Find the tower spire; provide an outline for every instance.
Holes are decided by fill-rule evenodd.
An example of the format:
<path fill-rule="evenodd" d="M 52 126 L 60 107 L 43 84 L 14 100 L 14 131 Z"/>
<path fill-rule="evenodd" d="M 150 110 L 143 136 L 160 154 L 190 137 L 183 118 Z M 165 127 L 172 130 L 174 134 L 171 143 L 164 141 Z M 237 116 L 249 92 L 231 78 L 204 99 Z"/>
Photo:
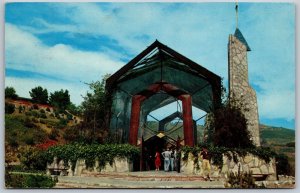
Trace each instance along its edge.
<path fill-rule="evenodd" d="M 238 29 L 238 1 L 236 0 L 236 4 L 235 8 L 236 14 L 236 29 Z"/>

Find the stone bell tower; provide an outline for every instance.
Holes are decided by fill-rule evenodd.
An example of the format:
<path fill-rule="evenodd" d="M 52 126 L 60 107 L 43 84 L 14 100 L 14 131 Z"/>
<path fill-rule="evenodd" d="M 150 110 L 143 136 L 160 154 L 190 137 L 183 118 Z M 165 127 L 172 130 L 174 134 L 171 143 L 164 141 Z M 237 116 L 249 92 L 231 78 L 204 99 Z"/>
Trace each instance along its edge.
<path fill-rule="evenodd" d="M 241 103 L 242 107 L 242 111 L 244 114 L 247 121 L 247 128 L 251 135 L 253 143 L 257 146 L 260 146 L 259 123 L 258 110 L 256 93 L 254 89 L 249 85 L 248 74 L 248 69 L 247 52 L 251 50 L 241 32 L 237 27 L 234 35 L 229 35 L 228 50 L 228 62 L 229 84 L 229 96 L 234 98 Z"/>

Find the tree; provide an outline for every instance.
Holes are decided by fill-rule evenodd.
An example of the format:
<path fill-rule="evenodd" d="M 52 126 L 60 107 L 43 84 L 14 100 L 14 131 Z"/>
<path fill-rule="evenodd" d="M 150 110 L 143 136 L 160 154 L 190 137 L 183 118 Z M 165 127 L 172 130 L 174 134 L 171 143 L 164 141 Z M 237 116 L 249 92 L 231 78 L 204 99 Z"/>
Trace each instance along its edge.
<path fill-rule="evenodd" d="M 12 87 L 6 87 L 5 90 L 5 98 L 7 98 L 16 99 L 18 96 L 16 93 L 15 89 Z"/>
<path fill-rule="evenodd" d="M 15 109 L 15 105 L 14 104 L 6 103 L 5 104 L 5 114 L 10 114 L 14 113 Z"/>
<path fill-rule="evenodd" d="M 91 92 L 87 92 L 86 96 L 83 96 L 84 100 L 81 105 L 82 110 L 84 119 L 83 126 L 83 128 L 87 128 L 91 130 L 92 131 L 86 132 L 91 134 L 92 140 L 96 140 L 95 139 L 99 133 L 98 137 L 102 136 L 100 132 L 104 132 L 106 124 L 106 118 L 107 110 L 109 109 L 108 105 L 110 104 L 108 100 L 110 99 L 106 96 L 105 89 L 105 84 L 106 80 L 109 76 L 110 75 L 106 75 L 101 79 L 103 80 L 94 82 L 88 84 L 90 88 Z M 98 130 L 97 134 L 96 131 L 96 130 Z"/>
<path fill-rule="evenodd" d="M 32 99 L 35 103 L 46 104 L 48 103 L 48 93 L 47 89 L 44 89 L 40 86 L 34 88 L 30 91 L 29 92 Z"/>
<path fill-rule="evenodd" d="M 53 106 L 61 110 L 64 110 L 71 104 L 70 97 L 68 90 L 65 90 L 65 92 L 62 88 L 60 91 L 55 91 L 54 93 L 50 93 L 49 103 Z"/>
<path fill-rule="evenodd" d="M 212 139 L 215 146 L 221 146 L 231 148 L 249 148 L 254 146 L 251 140 L 251 136 L 247 128 L 247 121 L 242 111 L 242 105 L 232 98 L 231 97 L 230 102 L 224 102 L 219 109 L 216 110 L 213 114 L 213 118 L 209 124 L 210 128 L 214 128 L 214 130 Z"/>

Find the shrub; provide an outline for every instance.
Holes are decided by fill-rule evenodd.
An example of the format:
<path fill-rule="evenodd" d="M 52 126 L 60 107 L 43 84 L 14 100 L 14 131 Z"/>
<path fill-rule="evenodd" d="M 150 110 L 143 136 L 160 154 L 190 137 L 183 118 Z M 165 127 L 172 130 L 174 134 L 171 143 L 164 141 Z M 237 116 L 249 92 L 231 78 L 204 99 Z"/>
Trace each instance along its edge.
<path fill-rule="evenodd" d="M 32 112 L 31 110 L 31 115 L 37 118 L 41 117 L 40 116 L 40 113 L 38 111 L 34 110 Z"/>
<path fill-rule="evenodd" d="M 40 118 L 46 119 L 47 117 L 45 113 L 41 113 L 43 114 L 40 114 Z"/>
<path fill-rule="evenodd" d="M 295 147 L 295 142 L 290 142 L 285 145 L 288 147 Z"/>
<path fill-rule="evenodd" d="M 9 103 L 5 103 L 5 114 L 10 114 L 14 113 L 15 109 L 15 105 Z"/>
<path fill-rule="evenodd" d="M 73 116 L 71 114 L 67 114 L 67 119 L 69 120 L 73 120 Z"/>
<path fill-rule="evenodd" d="M 63 137 L 66 141 L 70 142 L 75 141 L 79 141 L 81 137 L 79 131 L 80 130 L 76 127 L 70 127 L 66 129 L 63 135 Z"/>
<path fill-rule="evenodd" d="M 27 146 L 20 150 L 20 160 L 22 165 L 25 170 L 36 170 L 43 171 L 46 169 L 47 163 L 47 162 L 51 163 L 53 159 L 49 159 L 46 151 L 40 150 L 35 147 L 31 147 Z"/>
<path fill-rule="evenodd" d="M 39 108 L 37 104 L 34 104 L 33 107 L 33 109 L 38 110 Z"/>
<path fill-rule="evenodd" d="M 18 148 L 19 144 L 18 145 L 17 139 L 13 138 L 11 138 L 8 140 L 8 144 L 13 148 Z"/>
<path fill-rule="evenodd" d="M 40 113 L 45 114 L 45 110 L 44 109 L 40 109 Z"/>
<path fill-rule="evenodd" d="M 238 171 L 240 172 L 236 173 L 230 172 L 228 176 L 228 180 L 227 183 L 229 183 L 231 188 L 257 188 L 256 184 L 251 172 L 249 173 L 245 173 Z"/>
<path fill-rule="evenodd" d="M 92 167 L 96 160 L 98 160 L 100 168 L 104 167 L 106 163 L 112 164 L 113 160 L 117 157 L 122 158 L 127 158 L 131 160 L 134 160 L 139 157 L 139 148 L 128 144 L 105 144 L 101 145 L 97 144 L 88 145 L 84 144 L 74 143 L 75 144 L 70 144 L 58 146 L 53 146 L 49 148 L 47 152 L 47 155 L 52 161 L 55 155 L 59 160 L 64 160 L 64 163 L 68 163 L 69 159 L 72 163 L 73 169 L 74 171 L 75 164 L 78 159 L 85 159 L 86 161 L 87 167 Z"/>
<path fill-rule="evenodd" d="M 54 113 L 56 118 L 58 118 L 59 120 L 60 116 L 60 115 L 58 111 L 55 111 Z"/>
<path fill-rule="evenodd" d="M 58 125 L 56 126 L 60 129 L 61 129 L 65 127 L 66 126 L 67 126 L 68 121 L 65 119 L 61 118 L 59 121 Z"/>
<path fill-rule="evenodd" d="M 20 114 L 21 112 L 22 114 L 23 110 L 22 106 L 19 106 L 18 108 Z"/>
<path fill-rule="evenodd" d="M 40 121 L 36 118 L 34 116 L 32 119 L 32 122 L 37 123 Z"/>
<path fill-rule="evenodd" d="M 59 131 L 56 129 L 52 129 L 49 135 L 48 134 L 49 139 L 53 140 L 57 140 L 56 139 L 59 135 Z"/>
<path fill-rule="evenodd" d="M 34 145 L 34 141 L 33 137 L 29 135 L 30 136 L 27 135 L 25 136 L 24 137 L 24 142 L 28 145 Z"/>
<path fill-rule="evenodd" d="M 217 146 L 227 147 L 232 148 L 236 147 L 237 148 L 250 148 L 254 146 L 251 140 L 249 132 L 247 128 L 247 121 L 241 109 L 242 109 L 241 105 L 232 102 L 225 105 L 214 112 L 214 119 L 211 123 L 210 127 L 215 128 L 213 136 L 214 145 Z"/>
<path fill-rule="evenodd" d="M 31 121 L 29 117 L 26 117 L 24 123 L 25 126 L 29 128 L 31 128 L 35 127 L 34 123 Z"/>
<path fill-rule="evenodd" d="M 44 175 L 22 174 L 10 174 L 7 172 L 6 171 L 5 180 L 5 186 L 8 188 L 51 188 L 55 186 L 56 182 L 49 176 Z"/>
<path fill-rule="evenodd" d="M 48 106 L 46 109 L 47 112 L 51 112 L 50 108 Z"/>
<path fill-rule="evenodd" d="M 45 124 L 46 124 L 46 120 L 44 119 L 40 119 L 40 123 Z"/>
<path fill-rule="evenodd" d="M 51 112 L 50 117 L 54 118 L 56 116 L 52 113 Z"/>
<path fill-rule="evenodd" d="M 282 154 L 278 154 L 276 157 L 276 165 L 277 175 L 290 175 L 291 173 L 290 167 L 291 169 L 291 167 L 288 161 L 288 157 L 286 155 Z"/>

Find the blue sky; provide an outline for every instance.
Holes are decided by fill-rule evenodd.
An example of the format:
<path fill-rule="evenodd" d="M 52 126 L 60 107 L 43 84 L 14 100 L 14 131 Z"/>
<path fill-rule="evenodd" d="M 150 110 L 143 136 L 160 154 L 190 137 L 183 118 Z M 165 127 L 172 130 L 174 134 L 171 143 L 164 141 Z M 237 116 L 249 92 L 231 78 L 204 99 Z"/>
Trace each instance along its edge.
<path fill-rule="evenodd" d="M 99 80 L 105 73 L 113 73 L 157 39 L 163 43 L 224 78 L 224 83 L 227 87 L 228 74 L 227 67 L 227 47 L 228 35 L 234 33 L 235 27 L 235 3 L 7 3 L 5 9 L 5 54 L 6 74 L 5 85 L 14 87 L 20 96 L 29 97 L 29 91 L 36 86 L 47 87 L 49 92 L 62 89 L 68 89 L 71 95 L 71 99 L 76 105 L 80 103 L 88 88 L 84 83 Z M 295 119 L 295 10 L 294 4 L 282 3 L 239 3 L 239 27 L 247 41 L 252 51 L 248 52 L 249 74 L 250 83 L 257 93 L 260 122 L 267 125 L 281 126 L 294 129 Z"/>

